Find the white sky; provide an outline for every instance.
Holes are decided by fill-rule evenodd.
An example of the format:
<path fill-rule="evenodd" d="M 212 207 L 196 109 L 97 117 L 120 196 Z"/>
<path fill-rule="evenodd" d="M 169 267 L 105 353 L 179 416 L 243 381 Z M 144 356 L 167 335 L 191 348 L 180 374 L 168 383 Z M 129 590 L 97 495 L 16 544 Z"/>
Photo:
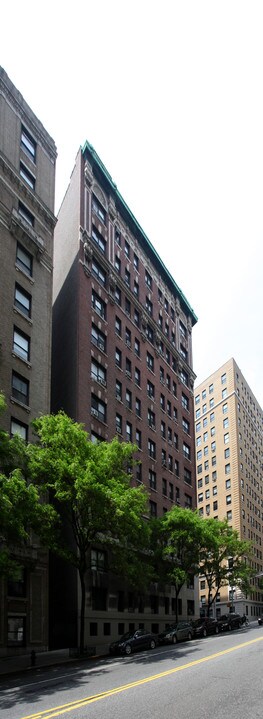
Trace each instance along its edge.
<path fill-rule="evenodd" d="M 263 196 L 263 0 L 161 0 L 76 0 L 72 3 L 23 1 L 14 0 L 1 9 L 1 64 L 55 141 L 58 149 L 56 206 L 58 210 L 68 183 L 78 149 L 87 140 L 92 144 L 109 171 L 120 192 L 199 318 L 193 332 L 194 364 L 198 384 L 233 355 L 259 403 L 263 406 L 262 276 Z"/>

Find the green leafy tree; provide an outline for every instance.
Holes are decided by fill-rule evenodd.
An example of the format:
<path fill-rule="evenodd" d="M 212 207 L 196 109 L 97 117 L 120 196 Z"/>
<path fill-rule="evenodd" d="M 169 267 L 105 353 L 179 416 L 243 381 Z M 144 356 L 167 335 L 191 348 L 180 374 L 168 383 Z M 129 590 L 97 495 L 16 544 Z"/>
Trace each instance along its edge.
<path fill-rule="evenodd" d="M 169 512 L 165 513 L 163 517 L 159 520 L 153 529 L 153 539 L 155 563 L 158 578 L 161 583 L 173 585 L 175 591 L 176 621 L 178 621 L 178 599 L 183 585 L 193 576 L 198 573 L 199 559 L 199 553 L 202 542 L 202 521 L 197 512 L 182 508 L 178 506 L 174 506 Z"/>
<path fill-rule="evenodd" d="M 43 541 L 50 535 L 54 513 L 52 507 L 40 505 L 38 489 L 26 480 L 26 444 L 18 435 L 10 438 L 7 432 L 0 428 L 0 576 L 14 577 L 18 574 L 21 564 L 21 550 L 30 544 L 30 534 L 31 528 L 41 536 Z M 6 407 L 4 396 L 0 393 L 0 413 L 5 411 Z"/>
<path fill-rule="evenodd" d="M 251 543 L 240 540 L 237 530 L 229 526 L 227 519 L 221 521 L 211 518 L 203 519 L 203 545 L 200 554 L 200 575 L 205 576 L 208 588 L 207 601 L 207 616 L 209 616 L 210 610 L 218 595 L 221 587 L 228 585 L 233 586 L 238 586 L 242 591 L 247 592 L 251 589 L 250 585 L 251 569 L 247 560 L 251 551 Z"/>
<path fill-rule="evenodd" d="M 136 447 L 129 443 L 120 443 L 117 438 L 110 442 L 94 443 L 88 440 L 88 436 L 82 425 L 74 422 L 63 411 L 55 415 L 43 416 L 32 423 L 39 442 L 28 447 L 29 469 L 31 475 L 49 495 L 57 513 L 58 520 L 63 519 L 58 536 L 49 543 L 53 551 L 77 568 L 79 575 L 81 590 L 80 631 L 79 643 L 81 653 L 84 648 L 85 614 L 85 576 L 89 566 L 89 552 L 93 545 L 107 545 L 112 561 L 112 568 L 117 567 L 120 574 L 129 578 L 131 582 L 141 581 L 142 577 L 137 574 L 140 566 L 137 553 L 142 552 L 147 543 L 148 526 L 142 516 L 147 512 L 147 495 L 143 487 L 131 488 L 129 468 L 135 461 L 133 457 Z"/>

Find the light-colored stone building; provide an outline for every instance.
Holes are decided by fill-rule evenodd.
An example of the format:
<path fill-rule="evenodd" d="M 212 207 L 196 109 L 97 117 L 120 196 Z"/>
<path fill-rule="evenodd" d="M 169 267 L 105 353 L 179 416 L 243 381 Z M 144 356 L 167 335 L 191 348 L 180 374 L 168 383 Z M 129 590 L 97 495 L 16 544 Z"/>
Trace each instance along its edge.
<path fill-rule="evenodd" d="M 262 447 L 263 412 L 235 360 L 232 358 L 195 388 L 196 481 L 197 493 L 197 505 L 200 515 L 206 517 L 210 516 L 220 519 L 227 517 L 230 525 L 237 530 L 241 539 L 250 540 L 253 548 L 252 568 L 255 576 L 252 581 L 254 593 L 249 597 L 244 597 L 238 588 L 228 586 L 221 589 L 214 611 L 216 616 L 228 611 L 230 606 L 240 613 L 245 613 L 251 618 L 263 612 L 263 592 L 259 586 L 259 575 L 263 568 L 262 552 L 263 536 L 263 492 Z M 200 608 L 205 607 L 207 591 L 205 579 L 201 577 L 199 581 Z"/>
<path fill-rule="evenodd" d="M 0 391 L 4 393 L 8 409 L 1 418 L 1 426 L 11 434 L 18 433 L 26 440 L 32 440 L 31 420 L 38 415 L 50 412 L 52 287 L 55 176 L 56 150 L 54 142 L 13 84 L 4 70 L 0 67 L 0 260 L 1 272 L 0 295 L 1 320 L 0 339 Z M 0 653 L 45 648 L 48 644 L 48 566 L 46 553 L 42 551 L 37 542 L 21 553 L 21 578 L 16 582 L 0 581 Z"/>

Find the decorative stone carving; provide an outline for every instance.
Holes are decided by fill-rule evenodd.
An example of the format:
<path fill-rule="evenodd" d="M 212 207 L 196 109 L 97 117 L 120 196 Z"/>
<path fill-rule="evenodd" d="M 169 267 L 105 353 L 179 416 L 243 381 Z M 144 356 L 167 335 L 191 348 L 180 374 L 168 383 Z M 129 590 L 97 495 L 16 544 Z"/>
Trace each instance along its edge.
<path fill-rule="evenodd" d="M 85 164 L 84 173 L 86 185 L 89 187 L 91 187 L 93 182 L 93 175 L 92 170 L 90 165 L 86 162 Z"/>

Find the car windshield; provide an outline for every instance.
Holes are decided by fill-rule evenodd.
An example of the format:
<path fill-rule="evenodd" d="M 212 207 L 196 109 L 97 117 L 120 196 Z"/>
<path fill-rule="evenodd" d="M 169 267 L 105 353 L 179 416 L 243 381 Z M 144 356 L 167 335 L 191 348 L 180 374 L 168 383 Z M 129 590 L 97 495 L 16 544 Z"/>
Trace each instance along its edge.
<path fill-rule="evenodd" d="M 194 620 L 192 623 L 194 627 L 198 627 L 203 625 L 205 621 L 204 619 L 197 619 L 199 620 Z"/>
<path fill-rule="evenodd" d="M 124 634 L 119 640 L 121 642 L 125 641 L 134 637 L 134 632 L 128 632 Z"/>

